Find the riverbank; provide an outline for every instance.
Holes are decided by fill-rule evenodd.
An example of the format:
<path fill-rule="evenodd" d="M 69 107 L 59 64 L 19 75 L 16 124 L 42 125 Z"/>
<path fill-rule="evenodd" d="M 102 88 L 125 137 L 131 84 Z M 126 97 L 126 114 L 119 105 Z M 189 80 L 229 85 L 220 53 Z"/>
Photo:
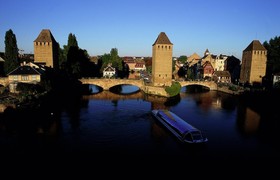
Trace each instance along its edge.
<path fill-rule="evenodd" d="M 232 84 L 218 84 L 217 89 L 217 91 L 223 92 L 229 94 L 236 95 L 240 95 L 240 94 L 244 93 L 245 89 L 243 87 Z"/>

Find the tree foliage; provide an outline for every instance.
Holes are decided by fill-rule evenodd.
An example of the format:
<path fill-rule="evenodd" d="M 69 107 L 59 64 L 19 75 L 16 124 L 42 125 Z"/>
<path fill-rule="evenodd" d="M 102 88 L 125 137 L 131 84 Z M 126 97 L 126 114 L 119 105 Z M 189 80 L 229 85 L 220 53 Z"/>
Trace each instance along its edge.
<path fill-rule="evenodd" d="M 73 77 L 76 78 L 87 77 L 91 77 L 99 75 L 99 70 L 97 70 L 97 66 L 92 62 L 90 62 L 90 58 L 86 50 L 79 48 L 78 43 L 78 42 L 75 35 L 71 33 L 70 33 L 68 37 L 68 44 L 64 45 L 64 49 L 60 49 L 59 57 L 60 61 L 60 68 L 64 70 L 68 73 L 68 75 Z"/>
<path fill-rule="evenodd" d="M 184 64 L 184 62 L 185 64 L 187 60 L 187 56 L 183 55 L 181 56 L 177 59 L 179 62 Z"/>
<path fill-rule="evenodd" d="M 18 50 L 16 36 L 10 28 L 6 33 L 5 36 L 5 57 L 4 70 L 5 74 L 9 73 L 10 72 L 19 66 L 18 54 Z"/>
<path fill-rule="evenodd" d="M 114 67 L 121 71 L 123 70 L 123 67 L 122 60 L 119 56 L 118 53 L 118 49 L 116 48 L 112 48 L 110 52 L 112 65 Z"/>
<path fill-rule="evenodd" d="M 112 67 L 116 68 L 117 74 L 118 76 L 123 77 L 123 72 L 124 70 L 127 71 L 127 68 L 125 63 L 123 63 L 123 61 L 121 57 L 119 57 L 118 53 L 118 49 L 116 48 L 112 48 L 110 52 L 110 54 L 106 53 L 102 56 L 101 61 L 102 59 L 102 68 L 99 70 L 103 71 L 105 67 L 107 67 L 110 63 Z"/>
<path fill-rule="evenodd" d="M 165 90 L 170 96 L 171 97 L 175 96 L 179 94 L 181 90 L 181 84 L 178 82 L 172 82 L 172 85 L 170 86 L 165 87 Z"/>
<path fill-rule="evenodd" d="M 270 39 L 268 43 L 266 40 L 263 44 L 266 49 L 267 49 L 267 67 L 266 74 L 269 78 L 270 77 L 275 73 L 279 73 L 280 71 L 280 36 L 276 37 Z"/>

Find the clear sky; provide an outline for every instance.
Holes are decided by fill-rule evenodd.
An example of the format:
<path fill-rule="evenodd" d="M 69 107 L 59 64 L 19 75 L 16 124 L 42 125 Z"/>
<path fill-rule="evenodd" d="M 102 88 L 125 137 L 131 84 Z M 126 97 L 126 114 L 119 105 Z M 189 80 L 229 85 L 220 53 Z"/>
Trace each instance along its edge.
<path fill-rule="evenodd" d="M 24 53 L 34 53 L 33 41 L 37 38 L 42 29 L 50 29 L 54 37 L 61 47 L 67 43 L 69 33 L 75 34 L 79 47 L 88 51 L 89 55 L 93 56 L 109 53 L 112 48 L 117 48 L 120 56 L 152 56 L 152 45 L 156 39 L 160 32 L 165 32 L 173 44 L 173 56 L 179 56 L 184 55 L 189 56 L 195 52 L 202 57 L 207 47 L 212 54 L 220 54 L 233 55 L 240 59 L 242 58 L 242 52 L 253 40 L 257 39 L 262 43 L 280 35 L 280 0 L 274 0 L 159 0 L 23 0 L 0 0 L 1 7 L 0 14 L 0 51 L 5 52 L 5 33 L 11 28 L 16 36 L 18 48 L 24 50 Z"/>

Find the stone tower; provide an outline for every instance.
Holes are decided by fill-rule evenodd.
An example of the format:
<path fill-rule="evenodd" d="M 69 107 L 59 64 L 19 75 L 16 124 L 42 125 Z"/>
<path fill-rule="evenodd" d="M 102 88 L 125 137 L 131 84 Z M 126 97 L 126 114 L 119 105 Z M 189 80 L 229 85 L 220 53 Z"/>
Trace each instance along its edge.
<path fill-rule="evenodd" d="M 265 76 L 266 72 L 267 55 L 267 51 L 263 45 L 257 40 L 253 40 L 248 46 L 244 51 L 243 49 L 240 77 L 240 82 L 243 83 L 251 83 L 249 84 L 258 83 L 262 83 L 262 78 Z"/>
<path fill-rule="evenodd" d="M 152 52 L 152 80 L 153 86 L 171 86 L 172 82 L 172 59 L 173 45 L 170 41 L 166 34 L 162 31 L 157 38 L 153 45 Z"/>
<path fill-rule="evenodd" d="M 34 63 L 45 65 L 45 66 L 53 68 L 58 68 L 58 44 L 54 38 L 50 30 L 48 29 L 43 29 L 40 33 L 38 37 L 34 40 Z"/>

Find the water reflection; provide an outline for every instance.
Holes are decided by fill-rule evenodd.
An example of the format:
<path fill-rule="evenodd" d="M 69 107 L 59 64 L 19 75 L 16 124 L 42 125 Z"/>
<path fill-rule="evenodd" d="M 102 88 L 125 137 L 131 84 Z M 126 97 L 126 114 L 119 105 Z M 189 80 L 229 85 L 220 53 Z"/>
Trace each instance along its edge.
<path fill-rule="evenodd" d="M 70 153 L 74 156 L 78 153 L 86 157 L 91 157 L 98 153 L 101 157 L 110 154 L 140 154 L 144 156 L 148 159 L 158 152 L 162 152 L 167 155 L 171 155 L 176 154 L 181 157 L 190 158 L 189 150 L 183 149 L 176 139 L 162 127 L 157 122 L 150 114 L 151 109 L 167 109 L 172 111 L 195 126 L 204 131 L 209 140 L 206 148 L 204 147 L 191 153 L 200 156 L 214 159 L 217 157 L 225 158 L 232 157 L 254 157 L 263 156 L 264 152 L 269 156 L 277 156 L 279 141 L 279 133 L 277 134 L 279 127 L 279 121 L 275 121 L 271 117 L 253 110 L 242 101 L 238 97 L 215 91 L 187 93 L 183 88 L 179 96 L 168 98 L 145 94 L 140 91 L 131 93 L 123 88 L 128 94 L 118 94 L 108 91 L 102 91 L 98 93 L 83 96 L 81 99 L 69 98 L 68 100 L 58 101 L 57 97 L 48 99 L 39 109 L 21 112 L 14 109 L 7 109 L 4 113 L 0 115 L 0 144 L 4 147 L 4 151 L 8 151 L 12 149 L 15 152 L 26 152 L 30 148 L 24 149 L 28 146 L 40 151 L 51 150 L 52 153 L 57 151 Z"/>
<path fill-rule="evenodd" d="M 237 124 L 239 129 L 242 134 L 249 135 L 255 134 L 259 128 L 260 122 L 260 115 L 251 109 L 251 108 L 239 106 L 238 111 L 238 115 Z"/>

